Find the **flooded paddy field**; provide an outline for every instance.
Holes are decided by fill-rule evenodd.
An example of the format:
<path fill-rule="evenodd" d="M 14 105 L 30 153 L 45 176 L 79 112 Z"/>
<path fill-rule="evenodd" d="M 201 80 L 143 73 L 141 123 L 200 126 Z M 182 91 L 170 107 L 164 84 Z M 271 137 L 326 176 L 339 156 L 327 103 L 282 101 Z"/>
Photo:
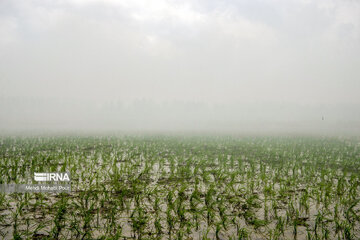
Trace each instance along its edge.
<path fill-rule="evenodd" d="M 360 239 L 360 138 L 271 137 L 182 137 L 178 136 L 66 137 L 4 137 L 0 138 L 0 184 L 25 184 L 36 183 L 33 177 L 35 172 L 69 172 L 71 176 L 71 193 L 0 193 L 0 239 Z"/>

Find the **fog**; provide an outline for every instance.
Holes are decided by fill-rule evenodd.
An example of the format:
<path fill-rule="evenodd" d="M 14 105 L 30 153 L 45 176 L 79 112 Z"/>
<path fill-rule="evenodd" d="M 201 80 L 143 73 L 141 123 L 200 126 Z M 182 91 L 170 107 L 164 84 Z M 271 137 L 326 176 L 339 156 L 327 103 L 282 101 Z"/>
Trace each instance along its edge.
<path fill-rule="evenodd" d="M 263 133 L 345 134 L 360 135 L 360 2 L 351 0 L 271 0 L 265 1 L 249 0 L 241 1 L 185 0 L 181 1 L 145 0 L 75 0 L 53 1 L 31 0 L 0 0 L 0 131 L 42 130 L 47 131 L 159 131 Z"/>

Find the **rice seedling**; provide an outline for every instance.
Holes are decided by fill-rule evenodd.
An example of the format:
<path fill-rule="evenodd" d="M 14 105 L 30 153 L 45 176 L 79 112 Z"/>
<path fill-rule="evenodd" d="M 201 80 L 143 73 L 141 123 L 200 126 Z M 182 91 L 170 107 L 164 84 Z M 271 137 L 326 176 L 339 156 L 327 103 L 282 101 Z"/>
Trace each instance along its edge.
<path fill-rule="evenodd" d="M 0 239 L 7 239 L 289 239 L 360 239 L 360 139 L 331 138 L 281 137 L 206 137 L 152 136 L 45 137 L 1 137 L 0 142 L 0 184 L 16 184 L 34 183 L 33 172 L 70 172 L 72 192 L 59 194 L 37 193 L 0 193 Z"/>

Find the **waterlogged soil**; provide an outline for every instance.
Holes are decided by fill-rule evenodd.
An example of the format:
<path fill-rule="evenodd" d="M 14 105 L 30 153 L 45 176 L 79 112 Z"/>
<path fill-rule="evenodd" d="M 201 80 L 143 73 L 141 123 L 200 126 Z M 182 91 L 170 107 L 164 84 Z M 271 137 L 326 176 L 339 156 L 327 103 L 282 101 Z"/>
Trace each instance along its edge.
<path fill-rule="evenodd" d="M 360 150 L 359 139 L 327 138 L 297 138 L 279 137 L 275 138 L 195 137 L 169 137 L 163 136 L 129 137 L 81 137 L 1 138 L 1 183 L 32 183 L 33 172 L 71 172 L 72 192 L 60 194 L 41 193 L 13 194 L 0 194 L 0 239 L 183 239 L 360 239 Z"/>

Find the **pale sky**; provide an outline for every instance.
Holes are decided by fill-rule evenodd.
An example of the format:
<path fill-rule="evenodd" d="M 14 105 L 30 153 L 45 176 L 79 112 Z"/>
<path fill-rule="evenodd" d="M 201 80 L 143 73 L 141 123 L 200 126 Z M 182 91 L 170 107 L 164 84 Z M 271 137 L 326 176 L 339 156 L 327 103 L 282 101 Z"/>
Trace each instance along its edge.
<path fill-rule="evenodd" d="M 276 0 L 260 1 L 254 0 L 234 1 L 197 0 L 193 1 L 135 0 L 61 0 L 57 1 L 27 0 L 0 0 L 0 95 L 3 100 L 2 106 L 12 109 L 10 102 L 19 99 L 33 99 L 76 102 L 99 105 L 115 102 L 131 104 L 137 101 L 148 101 L 163 105 L 172 102 L 205 104 L 206 106 L 246 104 L 271 104 L 276 107 L 283 104 L 316 108 L 320 106 L 348 106 L 347 111 L 356 115 L 351 121 L 359 121 L 360 101 L 360 0 Z M 13 119 L 22 117 L 14 114 Z M 4 111 L 1 120 L 6 118 Z"/>

